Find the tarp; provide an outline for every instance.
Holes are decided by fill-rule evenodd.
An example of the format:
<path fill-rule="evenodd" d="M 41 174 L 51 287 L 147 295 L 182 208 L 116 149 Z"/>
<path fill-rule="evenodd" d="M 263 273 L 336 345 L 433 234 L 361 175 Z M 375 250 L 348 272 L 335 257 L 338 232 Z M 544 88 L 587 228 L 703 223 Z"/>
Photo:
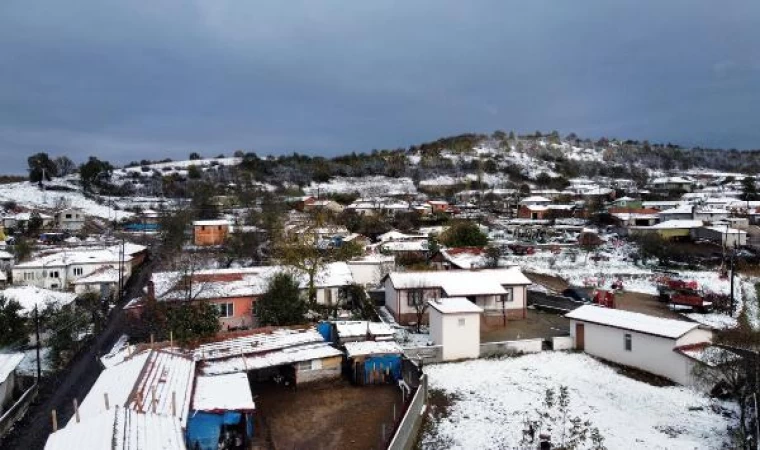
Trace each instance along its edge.
<path fill-rule="evenodd" d="M 200 412 L 196 412 L 188 418 L 187 427 L 187 443 L 189 449 L 210 450 L 217 450 L 221 429 L 223 423 L 224 415 Z"/>
<path fill-rule="evenodd" d="M 378 355 L 369 357 L 365 361 L 365 383 L 369 384 L 371 381 L 370 375 L 373 370 L 384 373 L 388 370 L 393 380 L 398 380 L 402 378 L 401 371 L 401 355 Z"/>
<path fill-rule="evenodd" d="M 317 330 L 322 336 L 326 342 L 332 342 L 332 324 L 328 322 L 321 322 L 317 324 Z"/>

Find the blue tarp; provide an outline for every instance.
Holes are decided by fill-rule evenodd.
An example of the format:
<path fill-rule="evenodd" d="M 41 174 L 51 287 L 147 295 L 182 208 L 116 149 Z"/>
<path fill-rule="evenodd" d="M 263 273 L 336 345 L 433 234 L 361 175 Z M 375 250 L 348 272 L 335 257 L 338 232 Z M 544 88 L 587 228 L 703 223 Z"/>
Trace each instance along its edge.
<path fill-rule="evenodd" d="M 317 324 L 317 330 L 322 336 L 324 340 L 328 342 L 332 342 L 332 324 L 328 322 L 321 322 Z"/>
<path fill-rule="evenodd" d="M 402 378 L 401 371 L 401 355 L 379 355 L 368 357 L 365 361 L 365 383 L 370 383 L 370 375 L 373 370 L 384 372 L 388 369 L 393 380 L 398 380 Z"/>
<path fill-rule="evenodd" d="M 217 450 L 218 446 L 221 429 L 223 422 L 224 416 L 220 414 L 216 414 L 201 412 L 196 412 L 188 417 L 187 428 L 187 443 L 189 449 L 195 449 L 196 441 L 199 445 L 200 450 Z"/>
<path fill-rule="evenodd" d="M 223 425 L 234 425 L 239 424 L 243 415 L 242 413 L 233 411 L 228 411 L 221 414 L 202 412 L 195 412 L 188 417 L 186 436 L 188 449 L 195 450 L 196 441 L 198 443 L 200 450 L 217 450 L 221 432 Z M 246 418 L 245 428 L 249 438 L 253 436 L 254 428 L 253 415 L 249 414 Z"/>

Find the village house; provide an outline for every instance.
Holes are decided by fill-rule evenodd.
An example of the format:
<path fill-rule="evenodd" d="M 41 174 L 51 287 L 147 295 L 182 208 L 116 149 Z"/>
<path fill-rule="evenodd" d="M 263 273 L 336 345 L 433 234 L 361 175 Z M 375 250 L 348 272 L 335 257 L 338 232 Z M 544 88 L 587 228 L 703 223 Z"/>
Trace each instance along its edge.
<path fill-rule="evenodd" d="M 144 260 L 146 253 L 146 247 L 129 243 L 118 245 L 101 249 L 69 249 L 44 256 L 14 266 L 12 270 L 13 285 L 27 285 L 56 290 L 68 290 L 74 288 L 74 282 L 104 268 L 111 268 L 118 272 L 121 266 L 122 281 L 126 282 L 134 270 Z"/>
<path fill-rule="evenodd" d="M 648 185 L 653 191 L 665 192 L 676 191 L 681 191 L 688 192 L 692 191 L 695 185 L 695 181 L 684 177 L 673 176 L 671 177 L 662 177 L 651 180 Z"/>
<path fill-rule="evenodd" d="M 77 232 L 83 230 L 85 223 L 85 212 L 77 208 L 68 208 L 56 212 L 54 217 L 55 221 L 55 227 L 60 230 Z"/>
<path fill-rule="evenodd" d="M 175 272 L 153 272 L 145 297 L 131 302 L 125 307 L 134 317 L 139 317 L 145 303 L 152 301 L 175 302 L 207 302 L 218 309 L 220 322 L 224 330 L 248 329 L 257 325 L 254 310 L 255 301 L 267 291 L 269 282 L 277 273 L 285 272 L 293 274 L 305 297 L 307 295 L 308 277 L 285 266 L 261 266 L 248 268 L 214 269 L 199 270 L 191 273 Z M 346 262 L 337 262 L 325 265 L 315 276 L 316 302 L 322 305 L 335 305 L 345 298 L 345 288 L 354 282 L 351 270 Z"/>
<path fill-rule="evenodd" d="M 659 222 L 658 210 L 654 209 L 636 208 L 610 208 L 608 211 L 616 227 L 623 229 L 633 226 L 651 226 Z"/>
<path fill-rule="evenodd" d="M 48 229 L 52 228 L 55 222 L 54 217 L 43 213 L 23 212 L 14 214 L 6 215 L 2 220 L 4 229 L 24 230 L 28 230 L 30 220 L 37 215 L 41 221 L 41 229 Z"/>
<path fill-rule="evenodd" d="M 193 222 L 194 242 L 195 246 L 213 246 L 222 245 L 230 232 L 230 222 L 226 220 L 201 220 Z"/>
<path fill-rule="evenodd" d="M 684 352 L 697 346 L 709 345 L 712 339 L 712 332 L 696 323 L 655 317 L 644 314 L 590 305 L 584 305 L 567 314 L 566 318 L 570 319 L 570 333 L 576 350 L 583 351 L 593 356 L 618 364 L 634 368 L 667 378 L 679 384 L 686 385 L 697 385 L 693 370 L 698 360 Z"/>
<path fill-rule="evenodd" d="M 302 210 L 307 212 L 314 211 L 329 211 L 338 214 L 343 212 L 344 208 L 342 205 L 332 200 L 312 200 L 304 203 Z"/>
<path fill-rule="evenodd" d="M 503 316 L 509 319 L 525 319 L 527 306 L 526 299 L 527 286 L 532 282 L 516 267 L 495 269 L 438 271 L 430 272 L 394 272 L 384 278 L 385 295 L 385 305 L 397 322 L 405 324 L 418 321 L 417 313 L 424 310 L 423 321 L 427 322 L 427 302 L 444 297 L 464 297 L 484 310 L 483 318 L 487 323 L 501 324 Z"/>

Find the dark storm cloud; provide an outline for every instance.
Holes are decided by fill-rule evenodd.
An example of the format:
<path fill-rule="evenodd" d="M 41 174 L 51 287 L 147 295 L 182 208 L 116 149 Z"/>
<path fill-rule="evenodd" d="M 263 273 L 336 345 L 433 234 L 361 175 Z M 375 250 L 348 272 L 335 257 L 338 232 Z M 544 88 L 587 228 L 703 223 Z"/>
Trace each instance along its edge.
<path fill-rule="evenodd" d="M 341 1 L 136 1 L 77 0 L 72 2 L 7 0 L 0 3 L 0 173 L 23 171 L 27 154 L 43 150 L 81 160 L 91 153 L 120 163 L 143 158 L 183 157 L 193 150 L 209 155 L 247 148 L 270 154 L 293 151 L 327 154 L 407 145 L 453 133 L 499 129 L 576 131 L 579 135 L 629 137 L 694 145 L 751 148 L 760 147 L 760 32 L 760 3 L 748 0 L 725 5 L 711 1 L 476 1 L 353 2 Z"/>

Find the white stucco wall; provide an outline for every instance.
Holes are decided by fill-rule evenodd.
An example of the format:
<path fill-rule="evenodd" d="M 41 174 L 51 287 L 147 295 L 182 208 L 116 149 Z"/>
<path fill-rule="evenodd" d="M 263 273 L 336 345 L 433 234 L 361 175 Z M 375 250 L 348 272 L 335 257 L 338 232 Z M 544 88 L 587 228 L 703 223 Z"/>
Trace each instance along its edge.
<path fill-rule="evenodd" d="M 480 313 L 453 313 L 443 314 L 433 307 L 429 311 L 431 337 L 436 345 L 443 345 L 442 357 L 445 361 L 473 358 L 478 358 L 480 354 Z"/>
<path fill-rule="evenodd" d="M 669 379 L 677 383 L 685 385 L 694 385 L 694 378 L 692 373 L 694 361 L 681 354 L 674 351 L 675 347 L 689 343 L 704 342 L 702 330 L 697 329 L 683 337 L 685 342 L 681 344 L 675 339 L 656 336 L 585 322 L 584 345 L 584 351 L 589 354 L 615 363 L 640 369 Z M 625 334 L 630 334 L 632 339 L 632 347 L 630 352 L 625 349 Z M 576 320 L 571 320 L 570 328 L 572 338 L 575 343 Z"/>

